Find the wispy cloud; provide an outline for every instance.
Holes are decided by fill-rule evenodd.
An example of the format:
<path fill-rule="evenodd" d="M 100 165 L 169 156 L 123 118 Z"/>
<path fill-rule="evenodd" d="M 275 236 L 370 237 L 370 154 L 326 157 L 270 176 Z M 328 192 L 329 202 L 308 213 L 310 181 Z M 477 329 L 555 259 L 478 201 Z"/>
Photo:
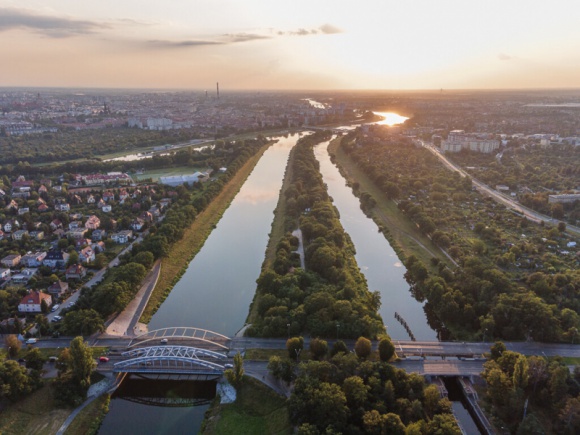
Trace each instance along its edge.
<path fill-rule="evenodd" d="M 276 34 L 280 36 L 286 35 L 295 36 L 308 36 L 320 34 L 336 34 L 344 32 L 339 28 L 330 24 L 325 24 L 317 28 L 307 29 L 303 28 L 293 31 L 276 31 Z"/>
<path fill-rule="evenodd" d="M 508 61 L 514 59 L 514 56 L 509 55 L 504 53 L 501 53 L 497 56 L 499 60 L 504 61 Z"/>
<path fill-rule="evenodd" d="M 150 40 L 146 41 L 146 45 L 150 47 L 161 48 L 182 48 L 202 46 L 215 45 L 222 45 L 225 43 L 220 41 L 196 40 L 183 40 L 179 41 L 159 40 Z"/>
<path fill-rule="evenodd" d="M 109 24 L 96 22 L 85 20 L 78 20 L 73 18 L 52 16 L 39 14 L 23 9 L 0 8 L 0 32 L 15 29 L 27 29 L 52 38 L 62 38 L 86 34 L 94 33 L 104 28 L 109 28 Z"/>
<path fill-rule="evenodd" d="M 242 42 L 246 42 L 256 40 L 272 39 L 270 38 L 272 37 L 264 35 L 247 33 L 237 33 L 235 34 L 227 34 L 223 35 L 228 41 L 233 43 Z"/>

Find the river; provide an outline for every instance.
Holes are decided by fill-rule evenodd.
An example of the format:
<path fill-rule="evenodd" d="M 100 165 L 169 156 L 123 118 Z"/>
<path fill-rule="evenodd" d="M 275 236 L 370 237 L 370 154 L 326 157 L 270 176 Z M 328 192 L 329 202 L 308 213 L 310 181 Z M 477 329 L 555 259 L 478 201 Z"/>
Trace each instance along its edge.
<path fill-rule="evenodd" d="M 149 330 L 174 326 L 195 326 L 231 336 L 243 326 L 253 297 L 264 256 L 273 217 L 290 151 L 298 139 L 296 135 L 280 139 L 266 151 L 223 216 L 168 297 L 149 323 Z M 435 339 L 435 333 L 427 326 L 421 304 L 412 297 L 403 276 L 405 269 L 388 243 L 378 231 L 376 225 L 362 213 L 358 200 L 346 186 L 344 180 L 330 160 L 326 151 L 326 144 L 316 148 L 323 176 L 341 214 L 341 221 L 357 248 L 357 260 L 368 281 L 370 290 L 379 290 L 382 297 L 381 315 L 388 326 L 388 332 L 395 339 L 407 338 L 406 333 L 393 317 L 395 309 L 405 318 L 418 339 Z M 186 399 L 195 394 L 191 392 L 194 386 L 181 390 L 169 386 L 154 395 L 154 400 L 144 404 L 134 398 L 142 390 L 143 382 L 131 378 L 125 388 L 118 391 L 111 400 L 110 411 L 105 418 L 100 434 L 115 433 L 197 433 L 208 405 L 202 400 L 197 401 L 201 406 L 176 407 L 162 404 L 169 399 Z M 206 397 L 204 391 L 199 397 Z"/>
<path fill-rule="evenodd" d="M 381 295 L 381 303 L 380 313 L 391 337 L 395 339 L 408 340 L 410 337 L 404 328 L 394 317 L 396 311 L 406 321 L 417 340 L 437 340 L 437 333 L 428 325 L 422 303 L 418 302 L 411 294 L 409 285 L 404 278 L 406 270 L 388 241 L 379 233 L 378 228 L 374 221 L 366 216 L 361 209 L 359 200 L 348 186 L 337 168 L 331 161 L 327 150 L 328 142 L 315 146 L 315 154 L 320 164 L 320 170 L 331 197 L 340 214 L 340 220 L 345 230 L 350 236 L 356 248 L 356 260 L 367 280 L 369 290 L 373 291 L 378 290 Z"/>
<path fill-rule="evenodd" d="M 273 212 L 277 203 L 290 150 L 295 144 L 299 136 L 282 137 L 266 151 L 223 216 L 168 297 L 150 321 L 149 330 L 174 326 L 195 326 L 232 336 L 243 326 L 253 297 L 264 256 L 273 219 Z M 203 400 L 198 400 L 195 407 L 187 398 L 207 398 L 207 390 L 203 389 L 198 395 L 197 383 L 187 382 L 183 383 L 188 388 L 180 389 L 163 381 L 156 388 L 153 400 L 139 392 L 146 391 L 144 381 L 134 377 L 123 381 L 123 386 L 112 397 L 109 413 L 105 417 L 100 433 L 105 434 L 179 434 L 194 434 L 198 432 L 209 403 Z M 174 406 L 175 401 L 185 406 Z"/>

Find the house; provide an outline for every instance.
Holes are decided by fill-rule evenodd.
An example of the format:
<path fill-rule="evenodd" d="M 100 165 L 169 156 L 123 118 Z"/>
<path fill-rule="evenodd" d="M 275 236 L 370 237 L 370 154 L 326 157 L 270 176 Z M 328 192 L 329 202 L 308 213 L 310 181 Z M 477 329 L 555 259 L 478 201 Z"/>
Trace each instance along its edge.
<path fill-rule="evenodd" d="M 69 287 L 68 283 L 64 282 L 63 282 L 59 280 L 47 288 L 47 292 L 56 298 L 59 297 L 68 291 Z"/>
<path fill-rule="evenodd" d="M 11 267 L 15 267 L 20 264 L 21 259 L 21 255 L 15 254 L 17 255 L 12 254 L 14 255 L 9 255 L 0 260 L 0 263 L 6 267 L 11 268 Z"/>
<path fill-rule="evenodd" d="M 74 244 L 76 249 L 89 245 L 91 242 L 92 241 L 86 238 L 78 238 L 80 239 L 75 239 Z"/>
<path fill-rule="evenodd" d="M 85 223 L 85 228 L 93 230 L 96 230 L 100 225 L 100 220 L 97 216 L 93 215 L 89 217 Z"/>
<path fill-rule="evenodd" d="M 30 209 L 27 207 L 23 207 L 18 210 L 18 215 L 20 216 L 26 213 L 29 213 Z"/>
<path fill-rule="evenodd" d="M 5 223 L 4 226 L 4 231 L 8 233 L 18 230 L 20 228 L 20 224 L 17 220 L 13 219 L 15 220 L 10 220 Z"/>
<path fill-rule="evenodd" d="M 107 213 L 112 211 L 112 206 L 110 205 L 104 205 L 101 210 L 103 211 L 101 212 Z"/>
<path fill-rule="evenodd" d="M 22 264 L 26 267 L 39 267 L 41 266 L 43 261 L 46 256 L 46 252 L 36 251 L 38 252 L 30 252 L 25 255 L 21 258 L 21 264 Z"/>
<path fill-rule="evenodd" d="M 74 264 L 76 265 L 72 265 L 66 269 L 65 275 L 67 280 L 74 279 L 80 280 L 86 276 L 86 270 L 82 265 Z"/>
<path fill-rule="evenodd" d="M 71 237 L 71 238 L 76 239 L 84 238 L 85 234 L 89 231 L 85 228 L 81 228 L 83 227 L 79 228 L 72 229 L 66 233 Z"/>
<path fill-rule="evenodd" d="M 36 274 L 38 269 L 36 268 L 24 268 L 18 273 L 12 276 L 12 278 L 11 282 L 16 285 L 23 285 L 27 284 L 30 279 Z"/>
<path fill-rule="evenodd" d="M 49 208 L 46 204 L 42 204 L 37 208 L 38 212 L 45 212 L 49 210 Z"/>
<path fill-rule="evenodd" d="M 52 297 L 48 294 L 36 291 L 32 291 L 27 295 L 23 297 L 18 306 L 18 311 L 22 313 L 42 313 L 42 302 L 43 300 L 48 308 L 52 305 Z"/>
<path fill-rule="evenodd" d="M 161 216 L 161 211 L 158 206 L 153 206 L 149 209 L 149 213 L 155 218 L 157 218 Z"/>
<path fill-rule="evenodd" d="M 63 228 L 63 224 L 62 223 L 59 219 L 54 219 L 49 225 L 52 231 L 54 231 L 58 229 L 62 229 Z"/>
<path fill-rule="evenodd" d="M 122 202 L 123 201 L 129 197 L 129 195 L 125 189 L 122 189 L 119 194 L 119 198 Z"/>
<path fill-rule="evenodd" d="M 97 204 L 97 207 L 100 209 L 106 205 L 106 202 L 102 199 L 101 198 Z"/>
<path fill-rule="evenodd" d="M 145 223 L 142 219 L 138 218 L 136 218 L 130 223 L 130 227 L 135 231 L 141 231 L 143 228 L 145 224 Z"/>
<path fill-rule="evenodd" d="M 44 232 L 42 231 L 33 231 L 29 233 L 31 239 L 39 241 L 44 239 Z"/>
<path fill-rule="evenodd" d="M 46 186 L 45 185 L 41 185 L 38 190 L 39 195 L 40 194 L 44 193 L 48 193 L 48 190 Z"/>
<path fill-rule="evenodd" d="M 92 194 L 88 196 L 87 200 L 87 204 L 94 204 L 96 201 L 95 197 Z"/>
<path fill-rule="evenodd" d="M 105 244 L 103 241 L 99 241 L 99 242 L 91 244 L 92 249 L 93 249 L 96 254 L 100 253 L 105 252 L 106 246 L 105 248 Z"/>
<path fill-rule="evenodd" d="M 106 231 L 102 229 L 97 229 L 92 232 L 92 241 L 100 241 L 106 237 Z"/>
<path fill-rule="evenodd" d="M 11 270 L 9 269 L 0 269 L 0 280 L 5 280 L 10 278 L 11 274 Z"/>
<path fill-rule="evenodd" d="M 103 201 L 108 202 L 115 199 L 115 196 L 113 192 L 111 191 L 107 191 L 103 193 L 102 198 Z"/>
<path fill-rule="evenodd" d="M 5 236 L 5 234 L 0 228 L 0 240 L 3 240 Z"/>
<path fill-rule="evenodd" d="M 29 236 L 29 232 L 26 230 L 16 230 L 12 235 L 12 239 L 16 241 L 22 240 L 22 239 L 25 235 L 28 236 Z"/>
<path fill-rule="evenodd" d="M 47 254 L 43 261 L 43 265 L 50 267 L 53 269 L 60 268 L 64 268 L 69 257 L 69 254 L 63 252 L 59 250 L 50 250 Z"/>
<path fill-rule="evenodd" d="M 133 234 L 131 230 L 124 230 L 117 233 L 111 235 L 111 239 L 117 243 L 123 244 L 124 243 L 128 243 Z"/>
<path fill-rule="evenodd" d="M 91 247 L 89 246 L 88 246 L 80 250 L 79 254 L 79 258 L 82 263 L 89 263 L 94 261 L 95 259 L 95 253 Z"/>
<path fill-rule="evenodd" d="M 68 203 L 61 203 L 59 204 L 55 204 L 55 210 L 60 211 L 70 211 L 70 204 Z"/>
<path fill-rule="evenodd" d="M 70 230 L 77 229 L 82 227 L 82 222 L 80 221 L 73 221 L 68 224 L 69 231 Z"/>
<path fill-rule="evenodd" d="M 144 211 L 139 217 L 144 221 L 149 223 L 153 222 L 153 215 L 148 211 Z"/>

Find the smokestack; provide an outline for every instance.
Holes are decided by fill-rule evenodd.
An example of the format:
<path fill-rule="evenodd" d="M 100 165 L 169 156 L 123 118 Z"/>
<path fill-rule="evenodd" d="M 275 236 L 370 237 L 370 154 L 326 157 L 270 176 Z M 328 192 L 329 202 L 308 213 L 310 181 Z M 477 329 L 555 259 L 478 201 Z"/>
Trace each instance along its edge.
<path fill-rule="evenodd" d="M 217 96 L 218 101 L 220 97 L 219 94 L 219 82 L 216 82 Z"/>

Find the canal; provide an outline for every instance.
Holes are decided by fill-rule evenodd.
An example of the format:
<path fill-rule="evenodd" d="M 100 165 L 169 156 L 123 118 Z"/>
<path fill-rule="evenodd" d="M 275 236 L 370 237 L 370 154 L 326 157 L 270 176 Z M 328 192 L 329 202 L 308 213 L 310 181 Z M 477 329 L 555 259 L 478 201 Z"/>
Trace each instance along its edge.
<path fill-rule="evenodd" d="M 232 336 L 243 326 L 255 292 L 256 280 L 259 276 L 279 195 L 289 154 L 299 137 L 295 135 L 281 138 L 266 151 L 223 216 L 168 297 L 149 323 L 149 330 L 174 326 L 195 326 Z M 215 396 L 215 385 L 201 388 L 197 382 L 179 382 L 182 386 L 160 381 L 146 381 L 133 377 L 124 381 L 111 400 L 109 412 L 105 418 L 99 434 L 198 434 L 206 411 L 209 407 L 209 401 L 203 399 Z M 150 400 L 150 389 L 154 397 Z"/>
<path fill-rule="evenodd" d="M 336 166 L 331 161 L 328 151 L 329 141 L 315 146 L 315 155 L 320 164 L 320 170 L 331 197 L 340 214 L 340 220 L 345 230 L 350 236 L 356 248 L 356 260 L 367 280 L 369 290 L 380 292 L 382 301 L 380 313 L 391 337 L 396 340 L 410 339 L 409 335 L 400 322 L 395 319 L 395 313 L 399 314 L 408 324 L 412 332 L 417 340 L 437 340 L 437 333 L 428 324 L 424 308 L 424 304 L 419 302 L 412 296 L 409 285 L 404 277 L 406 269 L 389 243 L 382 235 L 374 221 L 366 216 L 361 209 L 359 199 L 355 196 Z"/>

